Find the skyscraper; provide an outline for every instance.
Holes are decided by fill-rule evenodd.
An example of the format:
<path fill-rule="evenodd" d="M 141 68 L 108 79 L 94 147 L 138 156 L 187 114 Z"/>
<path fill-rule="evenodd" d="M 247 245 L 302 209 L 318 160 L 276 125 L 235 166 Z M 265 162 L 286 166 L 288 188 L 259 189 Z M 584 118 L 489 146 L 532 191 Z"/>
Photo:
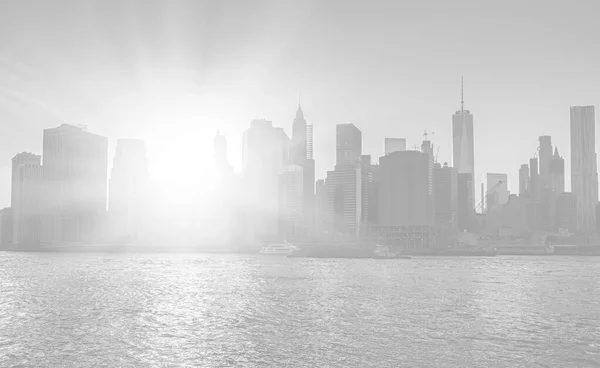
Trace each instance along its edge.
<path fill-rule="evenodd" d="M 341 165 L 348 165 L 352 167 L 359 165 L 362 153 L 362 132 L 353 124 L 338 124 L 336 127 L 336 166 Z"/>
<path fill-rule="evenodd" d="M 43 175 L 44 187 L 42 217 L 41 242 L 45 244 L 61 243 L 65 242 L 72 243 L 91 242 L 97 240 L 102 235 L 107 202 L 107 138 L 87 132 L 85 127 L 64 124 L 58 127 L 44 130 L 43 145 Z"/>
<path fill-rule="evenodd" d="M 227 154 L 227 142 L 226 138 L 217 131 L 213 144 L 214 152 L 214 159 L 215 167 L 221 179 L 226 176 L 232 173 L 232 168 L 228 161 Z"/>
<path fill-rule="evenodd" d="M 109 184 L 109 204 L 108 208 L 111 237 L 114 239 L 135 240 L 141 236 L 146 224 L 144 220 L 148 210 L 147 205 L 150 199 L 148 195 L 148 189 L 149 180 L 145 141 L 133 139 L 119 139 L 117 142 L 116 151 Z"/>
<path fill-rule="evenodd" d="M 304 206 L 304 183 L 303 166 L 292 164 L 286 166 L 281 176 L 281 227 L 284 238 L 288 241 L 293 241 L 302 240 L 306 234 Z"/>
<path fill-rule="evenodd" d="M 474 144 L 473 121 L 473 116 L 470 111 L 464 109 L 464 100 L 463 96 L 462 79 L 461 81 L 461 109 L 456 112 L 452 118 L 452 132 L 453 154 L 453 159 L 452 166 L 456 168 L 457 173 L 470 173 L 472 178 L 475 178 L 474 161 Z M 472 195 L 475 199 L 475 185 L 473 185 L 473 191 Z"/>
<path fill-rule="evenodd" d="M 583 232 L 590 232 L 595 231 L 596 225 L 596 217 L 595 208 L 598 201 L 598 190 L 597 159 L 595 149 L 595 111 L 594 106 L 575 106 L 570 108 L 571 167 L 571 181 L 572 191 L 576 198 L 577 222 L 578 231 Z"/>
<path fill-rule="evenodd" d="M 471 231 L 474 226 L 474 215 L 475 217 L 474 206 L 475 208 L 473 193 L 474 193 L 472 177 L 470 173 L 459 173 L 457 176 L 457 184 L 458 188 L 457 193 L 458 203 L 458 207 L 457 211 L 458 215 L 458 226 L 460 231 L 466 230 Z"/>
<path fill-rule="evenodd" d="M 540 188 L 538 168 L 538 158 L 534 157 L 530 159 L 529 169 L 530 168 L 529 194 L 534 200 L 539 200 L 541 196 L 540 193 Z"/>
<path fill-rule="evenodd" d="M 41 156 L 30 153 L 24 152 L 15 156 L 12 160 L 12 177 L 11 206 L 13 210 L 13 233 L 12 244 L 14 249 L 30 249 L 39 247 L 41 222 L 42 176 Z"/>
<path fill-rule="evenodd" d="M 458 227 L 458 218 L 457 214 L 458 208 L 458 179 L 456 170 L 445 163 L 443 167 L 438 163 L 436 162 L 434 172 L 434 183 L 435 205 L 435 221 L 436 225 L 447 226 L 454 228 Z"/>
<path fill-rule="evenodd" d="M 530 176 L 529 165 L 527 164 L 522 164 L 519 170 L 519 196 L 528 196 L 529 192 L 529 186 Z"/>
<path fill-rule="evenodd" d="M 429 203 L 433 200 L 430 193 L 430 175 L 429 171 L 430 157 L 427 153 L 416 151 L 399 151 L 380 157 L 380 178 L 379 223 L 383 226 L 432 225 L 434 221 Z"/>
<path fill-rule="evenodd" d="M 554 154 L 550 163 L 550 185 L 552 192 L 556 194 L 560 194 L 565 192 L 565 179 L 564 164 L 564 160 L 559 154 L 558 149 L 556 146 L 555 149 Z"/>
<path fill-rule="evenodd" d="M 289 138 L 281 128 L 273 127 L 272 121 L 262 120 L 252 120 L 250 128 L 243 133 L 243 167 L 246 219 L 247 241 L 272 241 L 279 236 L 280 196 L 280 176 L 289 162 L 289 149 L 290 145 Z"/>
<path fill-rule="evenodd" d="M 550 136 L 545 135 L 539 137 L 539 154 L 538 158 L 539 170 L 539 185 L 542 196 L 545 196 L 550 188 L 551 185 L 550 180 L 550 167 L 553 156 L 552 144 Z"/>

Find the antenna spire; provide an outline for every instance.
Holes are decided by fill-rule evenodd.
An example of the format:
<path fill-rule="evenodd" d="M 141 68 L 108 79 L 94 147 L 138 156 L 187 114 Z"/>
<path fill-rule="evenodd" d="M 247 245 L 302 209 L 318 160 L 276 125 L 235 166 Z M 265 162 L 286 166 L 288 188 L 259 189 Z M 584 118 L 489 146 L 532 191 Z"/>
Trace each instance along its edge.
<path fill-rule="evenodd" d="M 463 82 L 463 78 L 461 75 L 461 112 L 465 111 L 464 110 L 464 93 Z"/>

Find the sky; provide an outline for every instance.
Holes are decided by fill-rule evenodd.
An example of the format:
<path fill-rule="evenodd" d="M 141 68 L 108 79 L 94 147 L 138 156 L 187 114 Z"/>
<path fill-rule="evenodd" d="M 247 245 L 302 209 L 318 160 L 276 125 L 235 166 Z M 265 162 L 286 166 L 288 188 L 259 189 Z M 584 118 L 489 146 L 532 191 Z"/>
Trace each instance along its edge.
<path fill-rule="evenodd" d="M 205 169 L 212 166 L 212 142 L 217 130 L 228 137 L 230 162 L 240 171 L 242 134 L 253 118 L 266 118 L 290 133 L 299 98 L 308 122 L 313 124 L 317 178 L 324 178 L 335 162 L 335 124 L 352 122 L 363 132 L 363 153 L 382 156 L 384 137 L 406 137 L 409 148 L 420 144 L 424 130 L 439 149 L 439 162 L 450 161 L 451 116 L 460 106 L 460 80 L 463 75 L 465 108 L 474 113 L 475 167 L 478 186 L 485 172 L 508 173 L 509 190 L 518 192 L 518 168 L 536 152 L 538 135 L 550 135 L 565 159 L 567 184 L 570 189 L 569 105 L 600 105 L 600 25 L 597 16 L 600 6 L 594 2 L 502 1 L 267 1 L 0 1 L 0 207 L 10 205 L 10 160 L 17 152 L 28 151 L 41 154 L 43 129 L 66 123 L 87 125 L 89 131 L 110 137 L 109 161 L 113 157 L 116 138 L 146 138 L 153 177 L 168 178 L 172 184 L 191 176 L 200 180 Z"/>

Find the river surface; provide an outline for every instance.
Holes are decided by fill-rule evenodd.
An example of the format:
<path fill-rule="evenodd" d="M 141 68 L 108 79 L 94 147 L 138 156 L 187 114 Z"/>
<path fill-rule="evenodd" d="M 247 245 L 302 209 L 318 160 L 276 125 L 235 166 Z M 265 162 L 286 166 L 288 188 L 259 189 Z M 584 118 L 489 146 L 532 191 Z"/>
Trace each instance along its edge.
<path fill-rule="evenodd" d="M 0 367 L 600 367 L 600 257 L 415 258 L 407 260 L 319 260 L 237 255 L 166 254 L 124 255 L 108 254 L 0 253 Z"/>

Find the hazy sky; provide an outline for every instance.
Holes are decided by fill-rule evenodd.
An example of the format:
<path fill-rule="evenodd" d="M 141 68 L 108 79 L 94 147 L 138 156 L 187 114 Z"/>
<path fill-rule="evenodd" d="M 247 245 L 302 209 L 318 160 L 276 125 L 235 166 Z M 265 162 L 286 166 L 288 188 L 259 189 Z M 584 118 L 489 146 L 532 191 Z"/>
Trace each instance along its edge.
<path fill-rule="evenodd" d="M 10 159 L 20 151 L 42 152 L 42 129 L 65 122 L 88 125 L 89 131 L 109 136 L 112 144 L 119 137 L 148 138 L 153 172 L 174 175 L 183 168 L 200 175 L 212 162 L 212 140 L 217 129 L 228 136 L 231 162 L 238 170 L 241 162 L 241 134 L 252 118 L 267 118 L 290 133 L 300 91 L 305 116 L 314 127 L 318 179 L 334 164 L 335 123 L 354 122 L 363 132 L 363 150 L 375 157 L 382 155 L 384 137 L 406 137 L 410 147 L 421 142 L 424 129 L 436 133 L 429 136 L 439 148 L 439 162 L 450 161 L 451 116 L 460 106 L 460 76 L 465 75 L 465 106 L 474 113 L 476 175 L 479 181 L 485 172 L 508 173 L 511 192 L 518 189 L 518 168 L 536 151 L 538 135 L 549 134 L 565 159 L 569 178 L 569 105 L 600 104 L 600 35 L 599 8 L 595 2 L 503 1 L 213 1 L 15 1 L 0 1 L 0 207 L 9 205 Z"/>

